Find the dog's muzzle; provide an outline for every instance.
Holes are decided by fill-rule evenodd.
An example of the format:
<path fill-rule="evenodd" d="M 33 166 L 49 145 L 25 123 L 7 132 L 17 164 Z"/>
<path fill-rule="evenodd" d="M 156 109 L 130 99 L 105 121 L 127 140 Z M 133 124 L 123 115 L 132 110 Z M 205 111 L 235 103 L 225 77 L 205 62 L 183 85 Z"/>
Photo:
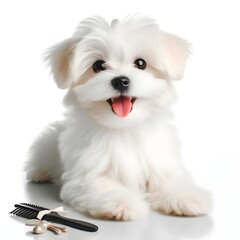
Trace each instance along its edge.
<path fill-rule="evenodd" d="M 116 77 L 111 80 L 111 84 L 114 89 L 115 90 L 122 95 L 119 95 L 121 96 L 111 98 L 107 100 L 107 101 L 111 107 L 112 111 L 118 116 L 123 118 L 124 117 L 128 116 L 128 114 L 132 111 L 134 102 L 135 102 L 136 98 L 137 97 L 133 97 L 127 96 L 127 91 L 129 90 L 130 84 L 130 79 L 125 76 L 118 76 L 120 77 Z"/>

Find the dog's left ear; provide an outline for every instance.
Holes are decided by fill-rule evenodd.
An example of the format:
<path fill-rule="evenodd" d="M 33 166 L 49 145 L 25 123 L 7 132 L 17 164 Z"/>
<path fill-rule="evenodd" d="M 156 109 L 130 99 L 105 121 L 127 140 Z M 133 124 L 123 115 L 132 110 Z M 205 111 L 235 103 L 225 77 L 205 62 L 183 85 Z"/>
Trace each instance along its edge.
<path fill-rule="evenodd" d="M 70 87 L 72 83 L 72 79 L 70 66 L 71 58 L 72 60 L 73 50 L 75 45 L 72 39 L 70 38 L 69 38 L 53 46 L 48 49 L 45 55 L 45 60 L 50 67 L 51 68 L 51 72 L 58 87 L 62 89 L 65 89 Z"/>
<path fill-rule="evenodd" d="M 187 60 L 190 54 L 190 45 L 188 42 L 169 33 L 161 31 L 159 39 L 158 42 L 159 46 L 158 50 L 160 51 L 159 53 L 159 57 L 158 62 L 156 67 L 161 71 L 165 73 L 170 79 L 174 79 L 177 80 L 181 79 L 184 73 L 185 68 Z"/>

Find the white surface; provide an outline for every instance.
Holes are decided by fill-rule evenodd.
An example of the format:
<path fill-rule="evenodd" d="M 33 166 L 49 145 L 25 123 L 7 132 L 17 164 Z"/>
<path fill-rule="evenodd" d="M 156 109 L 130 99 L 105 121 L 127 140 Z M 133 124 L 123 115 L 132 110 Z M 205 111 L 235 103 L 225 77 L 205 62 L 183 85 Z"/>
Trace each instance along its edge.
<path fill-rule="evenodd" d="M 199 1 L 184 0 L 153 1 L 118 1 L 45 1 L 5 1 L 0 3 L 0 19 L 1 39 L 0 50 L 1 82 L 0 104 L 1 114 L 0 136 L 1 166 L 0 182 L 1 186 L 0 209 L 0 218 L 2 233 L 6 233 L 6 239 L 105 239 L 129 239 L 133 240 L 150 239 L 162 239 L 166 240 L 181 239 L 202 239 L 235 240 L 240 239 L 239 227 L 240 209 L 240 177 L 239 173 L 240 167 L 240 116 L 239 112 L 240 94 L 240 73 L 239 68 L 240 44 L 239 25 L 240 19 L 238 1 L 209 1 L 205 0 Z M 14 204 L 20 202 L 30 202 L 49 207 L 56 207 L 62 204 L 58 197 L 58 190 L 55 186 L 47 184 L 41 185 L 26 183 L 22 169 L 28 146 L 37 133 L 49 122 L 58 118 L 62 109 L 60 102 L 64 92 L 56 88 L 47 71 L 42 65 L 40 56 L 46 47 L 69 36 L 73 31 L 79 20 L 87 16 L 95 14 L 102 15 L 109 19 L 122 17 L 131 12 L 144 12 L 157 19 L 164 29 L 177 34 L 193 43 L 193 55 L 188 65 L 185 77 L 182 81 L 176 83 L 179 93 L 179 102 L 175 107 L 177 115 L 176 121 L 179 127 L 183 145 L 184 162 L 193 174 L 198 183 L 211 191 L 214 199 L 214 210 L 207 216 L 192 218 L 169 217 L 152 211 L 144 218 L 134 222 L 122 222 L 106 221 L 91 219 L 65 206 L 66 210 L 70 210 L 65 215 L 91 221 L 99 226 L 99 231 L 95 233 L 88 233 L 72 229 L 68 233 L 57 236 L 50 232 L 36 236 L 31 235 L 29 227 L 24 226 L 23 221 L 9 216 Z"/>

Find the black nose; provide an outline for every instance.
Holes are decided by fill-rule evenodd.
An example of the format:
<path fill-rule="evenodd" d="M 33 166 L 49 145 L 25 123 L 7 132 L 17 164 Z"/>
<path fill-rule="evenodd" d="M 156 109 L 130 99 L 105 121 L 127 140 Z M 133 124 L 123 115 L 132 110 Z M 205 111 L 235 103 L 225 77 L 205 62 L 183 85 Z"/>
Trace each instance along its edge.
<path fill-rule="evenodd" d="M 130 80 L 127 77 L 123 76 L 118 76 L 120 77 L 116 77 L 112 79 L 111 83 L 114 89 L 120 91 L 120 92 L 124 92 L 124 91 L 128 90 L 130 84 Z"/>

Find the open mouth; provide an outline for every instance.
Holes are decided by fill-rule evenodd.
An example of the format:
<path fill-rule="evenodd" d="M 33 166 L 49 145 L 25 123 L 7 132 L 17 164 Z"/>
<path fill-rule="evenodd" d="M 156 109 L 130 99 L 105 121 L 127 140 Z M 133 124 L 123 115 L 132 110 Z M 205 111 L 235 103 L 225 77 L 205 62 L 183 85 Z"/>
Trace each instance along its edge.
<path fill-rule="evenodd" d="M 136 102 L 136 97 L 132 97 L 124 96 L 121 95 L 121 96 L 109 99 L 107 101 L 111 107 L 112 111 L 118 116 L 123 118 L 127 116 L 132 111 L 135 100 Z"/>

